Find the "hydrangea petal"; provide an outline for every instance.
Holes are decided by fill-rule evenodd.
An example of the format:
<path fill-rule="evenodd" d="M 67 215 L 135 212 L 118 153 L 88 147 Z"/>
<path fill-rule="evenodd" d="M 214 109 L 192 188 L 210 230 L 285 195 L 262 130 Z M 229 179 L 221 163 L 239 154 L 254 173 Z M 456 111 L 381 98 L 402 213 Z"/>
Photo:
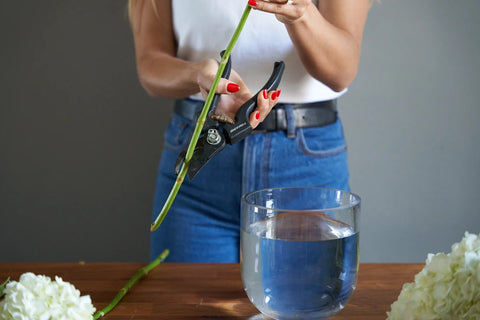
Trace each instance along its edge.
<path fill-rule="evenodd" d="M 450 320 L 464 319 L 473 320 L 480 320 L 480 235 L 473 234 L 466 232 L 463 239 L 459 242 L 452 245 L 452 251 L 448 254 L 441 253 L 428 255 L 425 267 L 415 277 L 415 281 L 404 285 L 398 299 L 391 305 L 391 309 L 387 314 L 387 320 L 414 320 L 418 319 L 425 320 Z"/>
<path fill-rule="evenodd" d="M 92 304 L 89 296 L 80 296 L 80 292 L 71 284 L 62 280 L 60 277 L 56 277 L 54 281 L 43 275 L 36 275 L 32 273 L 24 273 L 20 278 L 18 282 L 14 281 L 8 283 L 5 289 L 5 294 L 4 298 L 0 303 L 0 320 L 63 320 L 69 314 L 76 315 L 67 319 L 71 320 L 92 320 L 95 309 Z"/>

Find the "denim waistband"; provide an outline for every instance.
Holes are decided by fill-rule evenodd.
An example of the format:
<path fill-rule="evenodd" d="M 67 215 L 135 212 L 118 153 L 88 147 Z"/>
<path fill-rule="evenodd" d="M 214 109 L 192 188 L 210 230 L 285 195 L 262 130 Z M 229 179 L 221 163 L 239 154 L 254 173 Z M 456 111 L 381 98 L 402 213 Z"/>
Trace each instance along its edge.
<path fill-rule="evenodd" d="M 262 123 L 253 132 L 264 132 L 271 131 L 286 130 L 289 136 L 294 135 L 295 128 L 318 127 L 328 125 L 334 123 L 337 119 L 337 99 L 301 104 L 292 104 L 278 103 L 272 110 Z M 198 100 L 188 99 L 176 100 L 174 107 L 174 112 L 179 115 L 188 119 L 193 120 L 197 118 L 205 102 Z"/>

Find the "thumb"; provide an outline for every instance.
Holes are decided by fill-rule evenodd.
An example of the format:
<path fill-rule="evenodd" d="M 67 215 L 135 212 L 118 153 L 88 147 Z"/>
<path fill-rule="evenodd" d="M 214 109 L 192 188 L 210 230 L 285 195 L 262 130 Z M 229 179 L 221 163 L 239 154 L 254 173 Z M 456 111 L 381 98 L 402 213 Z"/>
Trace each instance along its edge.
<path fill-rule="evenodd" d="M 240 89 L 240 85 L 234 82 L 227 79 L 221 78 L 219 82 L 218 86 L 216 90 L 216 93 L 222 94 L 226 94 L 238 92 Z"/>

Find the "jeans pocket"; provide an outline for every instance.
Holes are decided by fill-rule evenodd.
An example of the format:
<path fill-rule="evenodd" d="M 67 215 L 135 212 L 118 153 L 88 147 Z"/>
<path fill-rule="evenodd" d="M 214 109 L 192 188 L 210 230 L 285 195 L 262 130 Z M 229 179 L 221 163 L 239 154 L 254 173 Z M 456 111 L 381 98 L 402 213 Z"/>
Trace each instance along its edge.
<path fill-rule="evenodd" d="M 189 140 L 193 133 L 193 128 L 192 121 L 180 116 L 174 113 L 164 135 L 165 143 L 165 148 L 172 151 L 176 152 L 180 152 L 184 150 L 188 144 Z"/>
<path fill-rule="evenodd" d="M 303 128 L 297 130 L 297 142 L 302 153 L 309 156 L 322 158 L 325 157 L 331 157 L 346 152 L 346 144 L 342 126 L 340 120 L 338 120 L 333 124 L 321 127 L 311 128 Z"/>

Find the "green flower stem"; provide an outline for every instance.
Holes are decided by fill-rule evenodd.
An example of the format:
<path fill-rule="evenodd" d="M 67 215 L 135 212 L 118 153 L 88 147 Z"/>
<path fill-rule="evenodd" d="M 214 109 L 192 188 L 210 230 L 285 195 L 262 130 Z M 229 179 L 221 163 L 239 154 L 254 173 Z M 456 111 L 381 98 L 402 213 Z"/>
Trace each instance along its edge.
<path fill-rule="evenodd" d="M 154 260 L 144 267 L 138 270 L 137 272 L 127 283 L 117 294 L 114 298 L 106 307 L 101 310 L 96 312 L 93 316 L 94 320 L 98 319 L 102 317 L 112 310 L 121 300 L 139 279 L 146 275 L 153 269 L 166 259 L 169 253 L 169 249 L 166 249 Z"/>
<path fill-rule="evenodd" d="M 4 291 L 7 284 L 9 282 L 10 278 L 7 278 L 5 282 L 1 284 L 0 285 L 0 300 L 4 294 Z"/>
<path fill-rule="evenodd" d="M 197 121 L 195 129 L 187 150 L 184 162 L 168 197 L 161 211 L 151 226 L 151 232 L 157 229 L 164 219 L 170 208 L 178 192 L 188 170 L 188 164 L 192 157 L 196 145 L 200 135 L 217 88 L 221 77 L 232 51 L 240 35 L 251 9 L 250 5 L 247 4 L 246 8 L 245 8 L 240 21 L 222 57 L 220 64 L 206 100 L 201 113 Z"/>

